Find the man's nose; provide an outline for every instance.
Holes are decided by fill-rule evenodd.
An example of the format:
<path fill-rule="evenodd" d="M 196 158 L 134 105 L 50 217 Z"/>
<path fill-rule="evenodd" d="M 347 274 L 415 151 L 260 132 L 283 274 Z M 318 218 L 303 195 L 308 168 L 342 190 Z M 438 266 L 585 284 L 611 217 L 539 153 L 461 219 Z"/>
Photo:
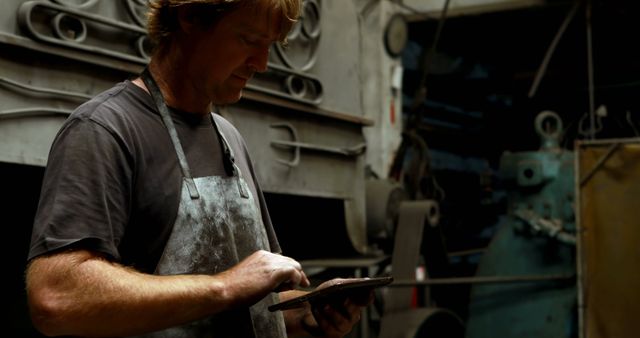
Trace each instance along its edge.
<path fill-rule="evenodd" d="M 248 66 L 257 72 L 265 72 L 267 69 L 268 60 L 270 47 L 260 47 L 262 48 L 257 48 L 255 52 L 251 56 L 248 60 Z"/>

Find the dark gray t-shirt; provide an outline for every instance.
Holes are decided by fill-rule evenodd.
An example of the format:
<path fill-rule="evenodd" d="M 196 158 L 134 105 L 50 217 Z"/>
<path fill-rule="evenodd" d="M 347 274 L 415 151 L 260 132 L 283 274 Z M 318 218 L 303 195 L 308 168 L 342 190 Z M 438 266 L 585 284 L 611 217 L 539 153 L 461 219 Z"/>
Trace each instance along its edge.
<path fill-rule="evenodd" d="M 28 260 L 46 253 L 72 247 L 78 247 L 101 252 L 126 265 L 148 273 L 154 271 L 176 218 L 182 180 L 182 175 L 171 140 L 151 97 L 146 92 L 129 81 L 120 83 L 79 107 L 63 125 L 52 145 L 42 187 L 40 201 L 34 224 Z M 201 116 L 173 110 L 172 117 L 194 178 L 226 174 L 222 159 L 221 145 L 209 115 Z M 236 129 L 221 116 L 215 115 L 216 122 L 228 141 L 236 157 L 236 162 L 256 199 L 266 229 L 271 251 L 281 252 L 266 207 L 264 198 L 256 180 L 245 143 Z"/>

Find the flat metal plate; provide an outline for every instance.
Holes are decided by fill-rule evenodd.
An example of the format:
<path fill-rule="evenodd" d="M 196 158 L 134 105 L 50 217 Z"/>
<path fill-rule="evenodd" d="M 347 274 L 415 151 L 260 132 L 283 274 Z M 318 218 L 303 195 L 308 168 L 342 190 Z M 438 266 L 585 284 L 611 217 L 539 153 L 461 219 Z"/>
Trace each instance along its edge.
<path fill-rule="evenodd" d="M 579 234 L 578 261 L 581 302 L 581 338 L 637 337 L 637 317 L 640 312 L 640 270 L 636 267 L 640 259 L 640 212 L 638 212 L 638 202 L 640 198 L 640 139 L 616 140 L 578 143 L 577 170 L 580 180 L 577 185 Z"/>

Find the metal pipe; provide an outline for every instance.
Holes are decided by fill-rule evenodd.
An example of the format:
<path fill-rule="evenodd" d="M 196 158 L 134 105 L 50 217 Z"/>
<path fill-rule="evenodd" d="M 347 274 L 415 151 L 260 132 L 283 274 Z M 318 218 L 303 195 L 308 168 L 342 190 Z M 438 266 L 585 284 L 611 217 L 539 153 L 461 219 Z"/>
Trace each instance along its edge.
<path fill-rule="evenodd" d="M 439 41 L 441 37 L 444 24 L 446 20 L 450 4 L 450 0 L 445 0 L 438 22 L 433 42 L 429 49 L 425 53 L 423 61 L 423 68 L 420 83 L 414 95 L 414 101 L 411 108 L 412 110 L 416 110 L 426 99 L 426 90 L 427 92 L 426 84 L 430 69 L 432 59 L 436 52 Z"/>
<path fill-rule="evenodd" d="M 47 107 L 34 107 L 32 108 L 24 108 L 4 110 L 0 111 L 0 120 L 3 119 L 18 118 L 36 116 L 63 115 L 64 116 L 72 114 L 72 110 Z"/>
<path fill-rule="evenodd" d="M 588 88 L 589 108 L 590 124 L 591 128 L 590 133 L 590 139 L 595 139 L 596 127 L 595 115 L 594 80 L 593 58 L 592 45 L 592 7 L 591 0 L 587 0 L 586 8 L 585 12 L 586 20 L 587 53 Z"/>
<path fill-rule="evenodd" d="M 468 284 L 479 284 L 502 283 L 521 283 L 532 282 L 553 281 L 557 281 L 574 279 L 576 275 L 574 274 L 552 274 L 548 275 L 528 275 L 506 276 L 485 276 L 463 277 L 441 278 L 432 278 L 420 281 L 410 280 L 396 280 L 388 286 L 395 287 L 439 285 Z"/>
<path fill-rule="evenodd" d="M 67 91 L 41 87 L 34 86 L 18 82 L 14 80 L 1 76 L 0 77 L 0 83 L 6 84 L 27 91 L 40 94 L 48 95 L 56 97 L 70 98 L 71 99 L 82 100 L 82 101 L 91 99 L 92 96 L 83 93 Z"/>
<path fill-rule="evenodd" d="M 484 247 L 486 248 L 480 248 L 465 250 L 450 252 L 446 255 L 450 258 L 457 257 L 474 255 L 479 254 L 484 254 L 487 250 L 488 248 Z"/>
<path fill-rule="evenodd" d="M 615 143 L 609 147 L 607 151 L 597 162 L 590 170 L 580 181 L 580 187 L 584 186 L 591 178 L 597 171 L 606 161 L 619 147 L 622 144 L 618 143 Z"/>
<path fill-rule="evenodd" d="M 580 184 L 581 170 L 581 158 L 583 155 L 578 145 L 574 162 L 574 169 L 575 173 L 574 178 L 575 202 L 576 240 L 576 261 L 577 287 L 578 337 L 580 338 L 584 338 L 584 334 L 583 329 L 584 325 L 583 321 L 584 311 L 584 298 L 583 294 L 584 286 L 584 273 L 586 262 L 584 262 L 584 254 L 582 251 L 583 246 L 582 241 L 583 241 L 582 210 L 582 200 L 581 195 L 582 187 Z"/>
<path fill-rule="evenodd" d="M 577 141 L 579 146 L 588 145 L 610 145 L 615 143 L 624 144 L 636 144 L 640 143 L 640 137 L 635 137 L 633 138 L 611 138 L 595 140 L 581 140 Z"/>
<path fill-rule="evenodd" d="M 553 39 L 536 74 L 534 81 L 529 91 L 528 96 L 529 98 L 533 98 L 535 95 L 538 87 L 545 73 L 552 56 L 556 49 L 557 45 L 564 34 L 565 31 L 569 24 L 572 20 L 575 15 L 580 4 L 582 0 L 576 0 L 573 6 L 565 18 L 559 29 Z"/>

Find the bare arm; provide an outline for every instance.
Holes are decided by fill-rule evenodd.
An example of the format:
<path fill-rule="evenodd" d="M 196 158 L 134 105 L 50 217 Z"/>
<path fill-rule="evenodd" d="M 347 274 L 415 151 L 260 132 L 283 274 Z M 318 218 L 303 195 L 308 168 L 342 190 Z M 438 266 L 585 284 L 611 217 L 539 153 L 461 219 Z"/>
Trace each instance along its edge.
<path fill-rule="evenodd" d="M 234 307 L 251 305 L 285 282 L 305 286 L 309 284 L 298 263 L 290 258 L 263 251 L 256 252 L 228 271 L 215 275 L 184 275 L 162 276 L 145 274 L 109 261 L 97 254 L 83 250 L 58 253 L 37 258 L 29 265 L 26 276 L 28 300 L 34 326 L 47 335 L 110 336 L 135 335 L 174 326 L 227 310 Z"/>

